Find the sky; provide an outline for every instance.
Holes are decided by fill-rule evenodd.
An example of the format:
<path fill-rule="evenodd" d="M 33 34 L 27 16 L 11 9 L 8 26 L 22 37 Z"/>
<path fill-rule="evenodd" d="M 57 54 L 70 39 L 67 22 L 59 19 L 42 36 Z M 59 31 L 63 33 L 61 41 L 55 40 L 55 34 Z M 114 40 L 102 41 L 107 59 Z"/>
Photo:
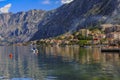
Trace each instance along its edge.
<path fill-rule="evenodd" d="M 29 10 L 36 9 L 41 10 L 39 9 L 46 10 L 51 10 L 56 8 L 64 4 L 68 4 L 74 0 L 0 0 L 0 13 L 6 13 L 10 12 L 15 13 L 22 11 L 28 11 Z"/>

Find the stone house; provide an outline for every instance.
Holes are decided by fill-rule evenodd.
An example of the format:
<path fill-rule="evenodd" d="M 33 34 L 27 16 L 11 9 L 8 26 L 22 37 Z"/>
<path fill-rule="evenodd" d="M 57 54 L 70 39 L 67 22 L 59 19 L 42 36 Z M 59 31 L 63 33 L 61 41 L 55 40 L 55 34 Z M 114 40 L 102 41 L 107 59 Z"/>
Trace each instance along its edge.
<path fill-rule="evenodd" d="M 120 32 L 113 32 L 106 34 L 106 38 L 110 40 L 120 40 Z"/>
<path fill-rule="evenodd" d="M 88 36 L 90 33 L 89 29 L 80 29 L 79 32 L 82 36 Z"/>

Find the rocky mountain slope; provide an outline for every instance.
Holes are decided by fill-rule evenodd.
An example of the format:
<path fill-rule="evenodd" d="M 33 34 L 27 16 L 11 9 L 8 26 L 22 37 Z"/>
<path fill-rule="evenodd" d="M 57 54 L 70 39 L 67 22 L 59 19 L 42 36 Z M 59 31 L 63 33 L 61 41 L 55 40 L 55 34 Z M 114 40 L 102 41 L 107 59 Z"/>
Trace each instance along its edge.
<path fill-rule="evenodd" d="M 65 4 L 58 8 L 54 10 L 49 11 L 37 10 L 33 10 L 26 12 L 21 12 L 14 14 L 10 13 L 6 14 L 0 14 L 0 37 L 3 37 L 5 41 L 6 40 L 10 42 L 20 42 L 32 40 L 35 40 L 43 38 L 54 37 L 63 34 L 67 32 L 71 32 L 79 29 L 83 27 L 93 26 L 93 25 L 105 23 L 115 23 L 119 24 L 120 16 L 120 0 L 74 0 L 74 1 L 68 4 Z"/>
<path fill-rule="evenodd" d="M 32 40 L 43 38 L 53 37 L 67 32 L 71 32 L 77 30 L 78 30 L 83 27 L 88 27 L 90 26 L 95 27 L 93 26 L 97 24 L 108 23 L 118 23 L 120 18 L 118 17 L 119 13 L 119 0 L 75 0 L 69 4 L 66 4 L 62 6 L 55 10 L 47 12 L 46 15 L 47 17 L 44 18 L 43 21 L 44 24 L 39 23 L 39 29 L 31 39 Z M 119 19 L 117 19 L 115 21 L 115 17 Z"/>
<path fill-rule="evenodd" d="M 14 14 L 10 13 L 4 14 L 0 14 L 0 36 L 2 37 L 9 42 L 17 42 L 28 41 L 34 34 L 34 32 L 35 34 L 37 30 L 38 32 L 38 26 L 39 22 L 43 19 L 44 15 L 46 12 L 41 10 L 31 10 L 27 12 L 21 12 Z"/>

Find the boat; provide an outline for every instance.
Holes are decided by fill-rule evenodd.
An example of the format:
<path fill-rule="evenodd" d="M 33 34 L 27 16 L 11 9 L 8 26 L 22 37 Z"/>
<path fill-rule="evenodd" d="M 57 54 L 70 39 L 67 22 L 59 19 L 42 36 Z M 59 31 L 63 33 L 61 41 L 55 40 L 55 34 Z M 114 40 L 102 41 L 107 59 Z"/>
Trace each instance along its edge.
<path fill-rule="evenodd" d="M 33 48 L 31 49 L 34 54 L 38 53 L 38 49 L 37 48 Z"/>
<path fill-rule="evenodd" d="M 120 48 L 103 48 L 102 47 L 101 52 L 120 52 Z"/>

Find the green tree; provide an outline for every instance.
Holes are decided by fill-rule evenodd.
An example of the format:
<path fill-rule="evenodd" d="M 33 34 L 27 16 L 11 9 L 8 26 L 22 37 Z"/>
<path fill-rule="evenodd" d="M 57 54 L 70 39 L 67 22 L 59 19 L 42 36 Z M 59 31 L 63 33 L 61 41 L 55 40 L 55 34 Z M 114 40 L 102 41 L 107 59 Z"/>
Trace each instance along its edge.
<path fill-rule="evenodd" d="M 81 46 L 87 45 L 87 40 L 81 40 L 77 43 Z"/>

